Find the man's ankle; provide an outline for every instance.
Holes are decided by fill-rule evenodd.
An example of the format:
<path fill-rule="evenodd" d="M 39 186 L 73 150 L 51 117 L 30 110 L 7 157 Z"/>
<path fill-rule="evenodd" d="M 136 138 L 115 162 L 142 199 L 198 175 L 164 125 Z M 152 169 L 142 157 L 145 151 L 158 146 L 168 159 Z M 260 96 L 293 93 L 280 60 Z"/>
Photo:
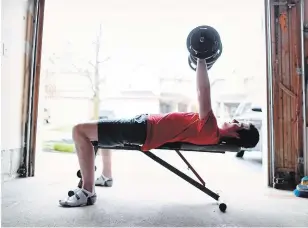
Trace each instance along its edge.
<path fill-rule="evenodd" d="M 112 179 L 111 175 L 109 175 L 101 174 L 102 177 L 106 179 Z"/>
<path fill-rule="evenodd" d="M 88 185 L 84 184 L 82 188 L 83 189 L 89 192 L 90 193 L 94 193 L 94 186 L 92 185 Z"/>

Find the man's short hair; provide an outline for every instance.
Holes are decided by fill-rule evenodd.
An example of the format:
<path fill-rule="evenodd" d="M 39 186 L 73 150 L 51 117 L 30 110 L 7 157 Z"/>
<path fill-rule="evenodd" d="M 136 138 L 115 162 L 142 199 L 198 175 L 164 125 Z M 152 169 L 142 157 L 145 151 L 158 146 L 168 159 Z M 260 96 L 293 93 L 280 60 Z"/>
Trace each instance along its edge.
<path fill-rule="evenodd" d="M 223 142 L 241 147 L 248 148 L 253 148 L 258 144 L 260 137 L 259 132 L 255 126 L 253 124 L 249 123 L 247 128 L 242 128 L 236 132 L 239 134 L 239 138 L 237 138 L 225 137 L 221 139 Z"/>

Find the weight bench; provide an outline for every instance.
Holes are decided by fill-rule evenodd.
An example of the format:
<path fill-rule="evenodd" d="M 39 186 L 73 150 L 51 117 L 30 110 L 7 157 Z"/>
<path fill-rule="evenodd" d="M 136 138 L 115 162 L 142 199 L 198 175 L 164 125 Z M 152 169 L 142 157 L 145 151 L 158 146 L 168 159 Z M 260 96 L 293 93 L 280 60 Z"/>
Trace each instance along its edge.
<path fill-rule="evenodd" d="M 227 205 L 220 200 L 220 196 L 216 193 L 207 188 L 204 181 L 198 173 L 186 159 L 180 151 L 192 151 L 197 152 L 218 153 L 222 154 L 226 152 L 239 152 L 242 148 L 234 145 L 230 145 L 223 143 L 215 145 L 196 145 L 188 143 L 182 143 L 178 142 L 165 144 L 155 149 L 166 150 L 174 150 L 180 157 L 188 167 L 194 174 L 199 181 L 199 182 L 195 180 L 176 168 L 154 154 L 150 151 L 141 151 L 141 145 L 128 144 L 112 146 L 100 145 L 96 141 L 91 143 L 94 147 L 95 155 L 97 154 L 98 149 L 124 150 L 134 150 L 142 152 L 144 154 L 164 167 L 183 179 L 192 185 L 200 190 L 214 199 L 218 202 L 219 208 L 222 212 L 226 212 Z M 77 173 L 77 175 L 80 179 L 78 187 L 82 187 L 82 179 L 80 169 Z M 69 195 L 74 195 L 73 191 L 69 191 Z"/>

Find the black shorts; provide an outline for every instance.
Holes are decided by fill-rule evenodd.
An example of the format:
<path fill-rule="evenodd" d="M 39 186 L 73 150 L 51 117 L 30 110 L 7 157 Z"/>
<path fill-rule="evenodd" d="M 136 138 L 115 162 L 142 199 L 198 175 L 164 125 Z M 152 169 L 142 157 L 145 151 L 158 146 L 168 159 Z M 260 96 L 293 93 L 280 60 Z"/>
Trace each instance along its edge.
<path fill-rule="evenodd" d="M 115 119 L 99 120 L 98 125 L 98 144 L 102 146 L 122 146 L 125 144 L 133 144 L 142 145 L 145 143 L 147 131 L 147 122 L 148 114 L 141 114 L 143 115 L 138 115 L 132 118 L 124 119 Z"/>

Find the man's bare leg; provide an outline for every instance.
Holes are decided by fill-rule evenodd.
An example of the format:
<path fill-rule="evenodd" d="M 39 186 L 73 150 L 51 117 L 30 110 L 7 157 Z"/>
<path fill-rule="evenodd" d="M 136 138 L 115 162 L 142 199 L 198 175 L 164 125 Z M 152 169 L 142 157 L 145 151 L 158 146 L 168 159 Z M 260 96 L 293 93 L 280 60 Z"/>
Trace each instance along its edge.
<path fill-rule="evenodd" d="M 95 162 L 95 158 L 94 149 L 91 141 L 97 141 L 98 137 L 97 123 L 87 123 L 85 124 L 80 124 L 76 125 L 73 129 L 73 138 L 75 145 L 78 158 L 83 182 L 83 186 L 82 187 L 86 190 L 90 192 L 94 192 L 94 182 Z"/>
<path fill-rule="evenodd" d="M 94 191 L 94 182 L 95 166 L 94 162 L 95 158 L 94 149 L 92 145 L 91 141 L 98 141 L 98 127 L 97 123 L 85 123 L 83 124 L 79 124 L 73 127 L 72 134 L 79 162 L 83 183 L 82 189 L 76 191 L 74 195 L 64 200 L 59 201 L 60 205 L 65 206 L 72 206 L 70 207 L 78 206 L 82 206 L 92 204 L 96 199 L 96 195 Z"/>
<path fill-rule="evenodd" d="M 108 149 L 102 149 L 100 150 L 101 154 L 103 167 L 101 175 L 96 179 L 95 184 L 97 186 L 110 187 L 113 185 L 112 172 L 111 152 L 109 149 Z"/>
<path fill-rule="evenodd" d="M 111 155 L 111 151 L 108 149 L 103 149 L 101 152 L 103 167 L 102 174 L 103 176 L 108 178 L 112 178 L 112 168 Z"/>

